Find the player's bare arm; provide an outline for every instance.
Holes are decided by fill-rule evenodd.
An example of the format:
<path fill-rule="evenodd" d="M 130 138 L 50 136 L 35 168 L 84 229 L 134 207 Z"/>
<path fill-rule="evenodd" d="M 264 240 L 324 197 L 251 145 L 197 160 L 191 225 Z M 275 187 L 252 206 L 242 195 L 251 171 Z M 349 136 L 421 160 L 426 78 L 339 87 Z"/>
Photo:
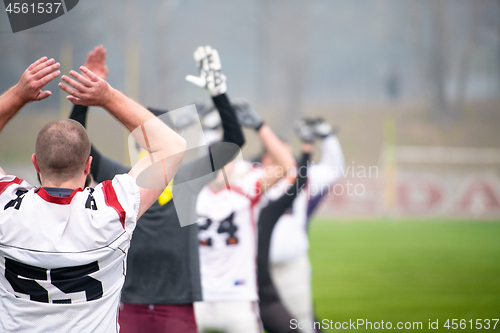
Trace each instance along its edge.
<path fill-rule="evenodd" d="M 260 184 L 260 189 L 264 192 L 278 182 L 281 178 L 286 177 L 289 171 L 293 170 L 296 166 L 295 160 L 291 151 L 273 131 L 270 127 L 264 124 L 259 128 L 258 134 L 265 147 L 266 150 L 271 157 L 275 162 L 275 166 L 270 167 L 266 167 L 265 172 Z"/>
<path fill-rule="evenodd" d="M 314 145 L 312 143 L 306 142 L 302 142 L 301 145 L 301 151 L 304 153 L 308 154 L 312 154 L 314 149 Z"/>
<path fill-rule="evenodd" d="M 133 134 L 136 139 L 149 153 L 132 168 L 129 174 L 136 177 L 144 170 L 151 165 L 151 161 L 158 162 L 162 161 L 164 174 L 157 180 L 159 184 L 166 182 L 163 187 L 158 186 L 159 189 L 149 189 L 141 188 L 141 200 L 138 218 L 154 203 L 176 173 L 184 155 L 186 144 L 185 140 L 172 130 L 145 108 L 109 85 L 106 81 L 97 76 L 83 65 L 81 70 L 87 77 L 74 71 L 69 72 L 72 77 L 63 75 L 62 79 L 66 84 L 60 83 L 59 87 L 70 95 L 66 98 L 75 104 L 90 106 L 100 106 L 107 110 Z"/>
<path fill-rule="evenodd" d="M 260 190 L 264 192 L 275 184 L 282 178 L 286 176 L 288 172 L 296 167 L 296 163 L 292 153 L 285 143 L 282 142 L 276 135 L 269 126 L 266 125 L 258 112 L 245 100 L 234 101 L 233 106 L 236 110 L 239 122 L 245 127 L 252 128 L 257 132 L 267 152 L 274 161 L 274 165 L 265 168 L 265 173 L 260 183 Z"/>
<path fill-rule="evenodd" d="M 50 96 L 52 92 L 48 90 L 42 90 L 45 85 L 60 75 L 60 71 L 57 69 L 61 66 L 53 59 L 47 59 L 47 57 L 43 57 L 38 60 L 29 66 L 21 76 L 18 83 L 12 87 L 0 96 L 0 132 L 7 123 L 23 106 L 29 102 L 42 100 Z"/>

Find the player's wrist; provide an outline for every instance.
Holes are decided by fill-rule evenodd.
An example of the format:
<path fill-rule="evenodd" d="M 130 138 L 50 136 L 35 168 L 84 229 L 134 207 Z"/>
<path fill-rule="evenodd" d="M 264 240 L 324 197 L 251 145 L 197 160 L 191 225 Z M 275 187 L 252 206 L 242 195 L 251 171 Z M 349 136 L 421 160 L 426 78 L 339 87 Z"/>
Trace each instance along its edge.
<path fill-rule="evenodd" d="M 310 119 L 311 118 L 301 118 L 294 122 L 294 123 L 293 127 L 296 134 L 299 138 L 302 143 L 304 143 L 313 144 L 315 140 L 316 136 L 315 129 L 315 121 Z"/>
<path fill-rule="evenodd" d="M 311 142 L 302 142 L 301 145 L 301 150 L 303 154 L 311 154 L 314 148 L 313 143 Z"/>
<path fill-rule="evenodd" d="M 208 89 L 212 97 L 214 97 L 223 94 L 227 92 L 227 86 L 226 79 L 225 75 L 220 72 L 220 70 L 215 70 L 217 71 L 211 71 L 209 76 L 211 76 L 213 81 L 213 86 L 209 85 Z"/>
<path fill-rule="evenodd" d="M 336 132 L 337 130 L 323 120 L 318 120 L 316 124 L 314 126 L 314 132 L 316 136 L 322 140 L 326 139 L 328 137 Z"/>
<path fill-rule="evenodd" d="M 10 89 L 11 97 L 12 102 L 17 106 L 21 107 L 29 102 L 30 102 L 30 100 L 24 92 L 22 87 L 21 87 L 19 83 L 15 85 Z"/>
<path fill-rule="evenodd" d="M 216 97 L 225 94 L 227 91 L 227 87 L 226 83 L 222 83 L 222 84 L 214 88 L 210 89 L 209 90 L 210 93 L 212 97 Z"/>
<path fill-rule="evenodd" d="M 265 124 L 264 121 L 262 121 L 254 127 L 254 129 L 256 132 L 260 132 L 260 131 Z"/>
<path fill-rule="evenodd" d="M 107 91 L 104 95 L 103 101 L 101 105 L 103 108 L 109 111 L 112 111 L 116 109 L 116 106 L 118 101 L 122 96 L 125 97 L 125 95 L 121 94 L 119 91 L 112 87 L 106 82 L 108 86 Z"/>

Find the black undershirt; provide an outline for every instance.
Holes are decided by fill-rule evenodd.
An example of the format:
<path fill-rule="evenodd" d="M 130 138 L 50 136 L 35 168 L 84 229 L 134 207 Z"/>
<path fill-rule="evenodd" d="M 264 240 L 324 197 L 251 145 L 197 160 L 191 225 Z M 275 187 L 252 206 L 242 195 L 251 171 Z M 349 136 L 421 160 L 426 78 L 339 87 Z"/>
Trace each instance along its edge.
<path fill-rule="evenodd" d="M 278 292 L 272 281 L 268 267 L 270 246 L 271 238 L 274 227 L 279 219 L 286 210 L 290 208 L 301 189 L 305 186 L 307 178 L 307 168 L 310 154 L 304 153 L 298 165 L 298 175 L 296 181 L 287 189 L 286 193 L 276 200 L 270 201 L 268 205 L 261 210 L 258 222 L 258 254 L 257 258 L 258 270 L 259 304 L 261 317 L 265 330 L 269 333 L 292 333 L 297 331 L 291 329 L 290 323 L 293 318 L 284 306 L 279 297 Z"/>

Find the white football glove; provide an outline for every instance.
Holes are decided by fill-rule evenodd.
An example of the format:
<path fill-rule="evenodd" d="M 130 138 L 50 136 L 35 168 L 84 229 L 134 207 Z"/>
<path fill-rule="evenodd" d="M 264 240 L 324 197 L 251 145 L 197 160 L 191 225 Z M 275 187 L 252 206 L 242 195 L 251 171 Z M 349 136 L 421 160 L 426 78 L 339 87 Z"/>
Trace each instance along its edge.
<path fill-rule="evenodd" d="M 193 55 L 199 70 L 199 76 L 188 75 L 184 78 L 189 82 L 199 87 L 207 89 L 213 97 L 223 94 L 227 91 L 226 79 L 225 75 L 221 73 L 221 64 L 219 55 L 217 51 L 209 46 L 201 46 L 196 49 Z"/>
<path fill-rule="evenodd" d="M 326 122 L 323 118 L 317 118 L 316 121 L 314 128 L 314 132 L 316 136 L 322 139 L 323 139 L 332 134 L 334 134 L 338 132 L 338 128 L 332 128 L 332 126 Z"/>

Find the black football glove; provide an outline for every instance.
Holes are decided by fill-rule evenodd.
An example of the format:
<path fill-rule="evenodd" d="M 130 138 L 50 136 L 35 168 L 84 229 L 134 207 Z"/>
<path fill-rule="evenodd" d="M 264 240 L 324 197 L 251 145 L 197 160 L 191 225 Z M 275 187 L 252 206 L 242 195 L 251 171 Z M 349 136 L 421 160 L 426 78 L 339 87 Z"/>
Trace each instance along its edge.
<path fill-rule="evenodd" d="M 296 134 L 300 139 L 303 142 L 309 143 L 313 143 L 315 139 L 315 126 L 316 122 L 314 119 L 306 118 L 302 118 L 294 122 L 293 128 Z"/>
<path fill-rule="evenodd" d="M 238 100 L 234 100 L 231 104 L 236 112 L 237 118 L 241 125 L 245 127 L 252 128 L 257 131 L 261 128 L 264 123 L 262 117 L 246 100 L 240 99 Z"/>

